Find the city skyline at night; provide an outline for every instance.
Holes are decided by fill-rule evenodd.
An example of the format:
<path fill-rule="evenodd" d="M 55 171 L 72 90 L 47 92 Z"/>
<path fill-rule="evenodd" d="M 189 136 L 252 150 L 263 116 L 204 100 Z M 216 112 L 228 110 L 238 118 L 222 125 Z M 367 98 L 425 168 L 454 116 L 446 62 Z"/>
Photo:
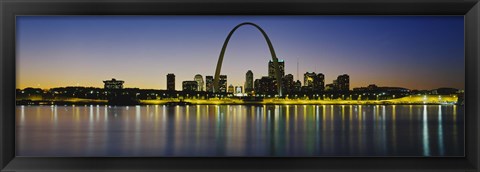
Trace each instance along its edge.
<path fill-rule="evenodd" d="M 464 88 L 464 57 L 463 16 L 337 16 L 197 16 L 148 16 L 136 17 L 90 16 L 86 17 L 64 16 L 23 16 L 17 18 L 17 88 L 36 87 L 48 89 L 53 87 L 76 86 L 102 87 L 102 79 L 117 78 L 126 81 L 124 87 L 167 90 L 167 73 L 175 73 L 176 90 L 181 90 L 182 81 L 192 81 L 197 73 L 206 76 L 213 75 L 221 46 L 229 30 L 238 23 L 245 21 L 255 22 L 265 30 L 272 41 L 279 59 L 285 60 L 285 74 L 292 74 L 295 80 L 303 81 L 303 74 L 307 72 L 324 73 L 326 83 L 331 83 L 338 75 L 350 74 L 350 88 L 363 87 L 373 84 L 384 86 L 395 86 L 413 89 L 433 89 L 443 87 Z M 225 55 L 222 74 L 228 76 L 228 85 L 244 86 L 246 72 L 251 69 L 255 79 L 268 75 L 267 63 L 271 58 L 264 40 L 258 31 L 249 27 L 243 27 L 233 36 Z"/>

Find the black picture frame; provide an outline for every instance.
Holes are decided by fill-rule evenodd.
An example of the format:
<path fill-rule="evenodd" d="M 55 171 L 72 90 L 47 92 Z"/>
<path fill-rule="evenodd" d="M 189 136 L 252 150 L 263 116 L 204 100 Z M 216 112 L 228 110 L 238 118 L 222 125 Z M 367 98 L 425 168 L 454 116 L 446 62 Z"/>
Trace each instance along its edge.
<path fill-rule="evenodd" d="M 479 0 L 279 0 L 275 1 L 267 0 L 206 0 L 202 1 L 188 0 L 107 0 L 100 1 L 81 0 L 0 0 L 0 39 L 1 64 L 0 77 L 0 171 L 117 171 L 121 170 L 142 171 L 209 171 L 216 170 L 243 171 L 247 170 L 252 171 L 268 170 L 275 171 L 372 171 L 479 171 L 480 160 L 479 137 L 479 90 L 478 83 L 479 79 L 480 29 L 480 5 Z M 360 158 L 356 157 L 322 158 L 261 158 L 233 157 L 223 158 L 219 157 L 205 158 L 125 158 L 102 157 L 88 158 L 67 158 L 15 157 L 15 150 L 15 47 L 15 18 L 19 15 L 465 15 L 465 21 L 465 114 L 465 143 L 466 157 L 421 158 L 379 157 Z"/>

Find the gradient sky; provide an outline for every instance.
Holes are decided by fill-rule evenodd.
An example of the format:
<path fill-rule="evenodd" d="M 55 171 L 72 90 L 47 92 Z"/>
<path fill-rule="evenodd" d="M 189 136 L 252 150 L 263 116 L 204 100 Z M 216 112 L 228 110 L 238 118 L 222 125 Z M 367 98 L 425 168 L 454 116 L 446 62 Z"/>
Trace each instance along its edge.
<path fill-rule="evenodd" d="M 432 89 L 442 87 L 451 87 L 464 89 L 464 16 L 17 16 L 17 88 L 34 87 L 46 88 L 70 86 L 84 86 L 103 87 L 103 80 L 114 78 L 125 81 L 125 87 L 135 87 L 153 89 L 166 89 L 166 75 L 173 72 L 176 76 L 176 89 L 180 91 L 182 80 L 193 80 L 195 74 L 213 75 L 222 45 L 229 31 L 238 24 L 244 22 L 254 22 L 264 29 L 270 38 L 276 51 L 278 58 L 285 60 L 286 74 L 292 74 L 303 83 L 303 74 L 308 71 L 320 72 L 324 74 L 326 83 L 331 83 L 337 76 L 345 73 L 350 75 L 351 88 L 376 84 L 380 86 L 396 86 L 414 89 Z M 236 31 L 229 43 L 223 63 L 222 74 L 228 75 L 228 85 L 244 85 L 246 70 L 252 70 L 256 79 L 267 75 L 267 64 L 271 57 L 261 33 L 251 26 L 244 26 Z M 297 60 L 299 67 L 297 78 Z"/>

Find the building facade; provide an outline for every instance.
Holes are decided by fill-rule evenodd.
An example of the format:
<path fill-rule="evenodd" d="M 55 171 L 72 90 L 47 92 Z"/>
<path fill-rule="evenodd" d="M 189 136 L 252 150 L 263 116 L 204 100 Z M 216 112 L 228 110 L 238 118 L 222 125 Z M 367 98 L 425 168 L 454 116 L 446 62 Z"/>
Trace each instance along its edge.
<path fill-rule="evenodd" d="M 304 75 L 304 87 L 306 90 L 307 91 L 312 91 L 317 92 L 326 90 L 325 89 L 325 78 L 324 74 L 320 73 L 316 74 L 315 72 L 306 72 Z"/>
<path fill-rule="evenodd" d="M 196 76 L 195 74 L 194 80 L 196 81 L 198 86 L 197 91 L 204 91 L 204 86 L 203 88 L 204 84 L 204 81 L 202 75 L 198 74 Z"/>
<path fill-rule="evenodd" d="M 117 80 L 114 78 L 113 78 L 110 80 L 103 81 L 104 83 L 104 89 L 109 90 L 123 89 L 123 87 L 124 81 L 118 80 Z"/>
<path fill-rule="evenodd" d="M 294 90 L 295 84 L 294 79 L 292 74 L 288 74 L 283 77 L 283 81 L 282 81 L 284 93 L 290 93 L 294 92 Z"/>
<path fill-rule="evenodd" d="M 316 78 L 315 85 L 315 86 L 314 90 L 317 91 L 324 91 L 325 89 L 325 77 L 323 73 L 318 73 Z"/>
<path fill-rule="evenodd" d="M 314 79 L 316 78 L 316 74 L 313 72 L 309 73 L 311 72 L 306 72 L 304 75 L 304 82 L 303 84 L 304 86 L 313 88 L 314 86 Z"/>
<path fill-rule="evenodd" d="M 345 74 L 341 75 L 340 75 L 337 77 L 336 84 L 338 91 L 349 91 L 350 89 L 349 79 L 349 75 Z"/>
<path fill-rule="evenodd" d="M 326 84 L 325 89 L 325 91 L 335 91 L 336 89 L 334 84 L 332 83 L 330 84 Z"/>
<path fill-rule="evenodd" d="M 197 91 L 198 87 L 198 85 L 197 81 L 183 81 L 182 84 L 182 90 L 188 92 L 193 92 Z"/>
<path fill-rule="evenodd" d="M 271 59 L 268 64 L 268 77 L 275 78 L 275 70 L 274 63 Z M 280 77 L 283 78 L 285 74 L 285 64 L 284 60 L 278 60 L 279 69 L 280 73 Z"/>
<path fill-rule="evenodd" d="M 222 93 L 226 93 L 227 91 L 227 75 L 220 75 L 219 78 L 219 86 L 218 90 L 219 88 L 218 92 Z"/>
<path fill-rule="evenodd" d="M 248 70 L 246 74 L 246 78 L 244 87 L 245 89 L 245 93 L 252 93 L 250 92 L 254 91 L 253 75 L 253 72 L 250 70 Z"/>
<path fill-rule="evenodd" d="M 256 79 L 255 82 L 255 88 L 254 88 L 256 93 L 263 94 L 275 94 L 277 90 L 275 79 L 270 77 L 265 76 L 260 79 Z"/>
<path fill-rule="evenodd" d="M 239 94 L 243 93 L 243 87 L 241 86 L 235 86 L 235 94 Z"/>
<path fill-rule="evenodd" d="M 302 85 L 300 80 L 297 80 L 294 85 L 294 92 L 300 92 L 302 89 Z"/>
<path fill-rule="evenodd" d="M 175 75 L 173 73 L 169 73 L 168 75 L 167 73 L 167 90 L 172 91 L 176 90 L 175 89 Z"/>
<path fill-rule="evenodd" d="M 231 83 L 228 87 L 227 92 L 228 93 L 234 93 L 234 87 Z"/>
<path fill-rule="evenodd" d="M 213 82 L 214 80 L 213 76 L 207 76 L 205 77 L 206 85 L 206 91 L 209 92 L 213 92 L 213 85 L 214 87 Z"/>

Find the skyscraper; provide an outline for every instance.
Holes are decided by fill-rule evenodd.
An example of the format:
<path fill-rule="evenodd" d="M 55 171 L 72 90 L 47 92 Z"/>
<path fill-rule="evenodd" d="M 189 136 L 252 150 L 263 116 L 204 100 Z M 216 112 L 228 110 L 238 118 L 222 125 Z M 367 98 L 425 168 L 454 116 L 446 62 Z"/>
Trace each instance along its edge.
<path fill-rule="evenodd" d="M 172 91 L 176 90 L 175 89 L 175 75 L 173 73 L 169 73 L 168 75 L 167 73 L 167 90 Z"/>
<path fill-rule="evenodd" d="M 274 63 L 271 59 L 268 64 L 268 77 L 275 78 L 275 72 Z M 278 60 L 279 69 L 280 73 L 280 77 L 283 78 L 285 74 L 285 65 L 284 60 Z"/>
<path fill-rule="evenodd" d="M 202 75 L 198 74 L 196 75 L 195 75 L 194 79 L 197 83 L 198 86 L 197 91 L 203 91 L 204 81 Z"/>
<path fill-rule="evenodd" d="M 246 74 L 245 88 L 245 93 L 252 93 L 250 92 L 254 91 L 253 78 L 253 72 L 250 70 L 248 70 Z"/>
<path fill-rule="evenodd" d="M 325 89 L 325 78 L 324 74 L 320 73 L 318 73 L 317 76 L 315 83 L 315 90 L 318 91 L 324 91 Z"/>
<path fill-rule="evenodd" d="M 293 77 L 293 75 L 292 74 L 288 74 L 283 77 L 283 83 L 282 81 L 283 87 L 283 89 L 285 93 L 292 93 L 294 90 L 295 83 Z"/>
<path fill-rule="evenodd" d="M 213 92 L 213 83 L 214 79 L 213 76 L 206 76 L 205 81 L 206 79 L 206 91 L 209 92 Z"/>
<path fill-rule="evenodd" d="M 340 91 L 349 91 L 350 87 L 349 86 L 349 75 L 345 74 L 338 76 L 336 82 L 337 80 L 337 89 Z"/>
<path fill-rule="evenodd" d="M 227 75 L 220 75 L 219 78 L 219 88 L 218 92 L 222 93 L 226 93 L 227 89 Z"/>

